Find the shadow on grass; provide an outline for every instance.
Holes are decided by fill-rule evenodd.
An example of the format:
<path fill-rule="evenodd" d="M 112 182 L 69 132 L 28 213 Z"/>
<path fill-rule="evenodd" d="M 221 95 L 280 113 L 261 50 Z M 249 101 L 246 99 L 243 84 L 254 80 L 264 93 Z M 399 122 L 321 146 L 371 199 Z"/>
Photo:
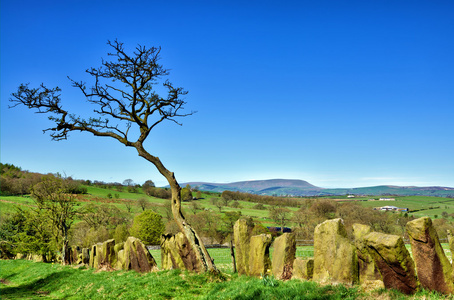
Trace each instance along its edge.
<path fill-rule="evenodd" d="M 66 271 L 59 272 L 53 273 L 44 278 L 38 279 L 29 283 L 14 287 L 3 287 L 0 293 L 2 299 L 16 299 L 28 297 L 44 296 L 49 294 L 58 284 L 57 282 L 70 274 Z"/>

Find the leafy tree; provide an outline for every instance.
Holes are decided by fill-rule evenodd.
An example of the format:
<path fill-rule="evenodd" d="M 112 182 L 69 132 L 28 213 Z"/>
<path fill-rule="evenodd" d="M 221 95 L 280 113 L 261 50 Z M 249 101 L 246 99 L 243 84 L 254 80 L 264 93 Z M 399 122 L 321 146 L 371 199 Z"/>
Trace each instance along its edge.
<path fill-rule="evenodd" d="M 137 201 L 137 205 L 143 210 L 141 211 L 145 211 L 146 209 L 149 205 L 149 204 L 148 200 L 144 197 L 140 197 Z"/>
<path fill-rule="evenodd" d="M 67 259 L 68 241 L 68 234 L 76 214 L 76 204 L 74 196 L 68 193 L 68 188 L 65 181 L 61 178 L 50 175 L 48 175 L 39 183 L 32 187 L 31 194 L 37 206 L 38 210 L 45 213 L 47 218 L 51 221 L 52 225 L 56 231 L 55 239 L 62 238 L 62 260 L 64 264 L 68 263 Z"/>
<path fill-rule="evenodd" d="M 193 198 L 192 193 L 190 187 L 187 186 L 181 190 L 181 197 L 182 201 L 191 201 Z"/>
<path fill-rule="evenodd" d="M 150 196 L 153 194 L 155 187 L 155 185 L 153 181 L 152 180 L 148 180 L 142 185 L 142 189 L 144 193 Z"/>
<path fill-rule="evenodd" d="M 218 208 L 219 212 L 222 212 L 222 208 L 225 206 L 225 202 L 224 202 L 221 197 L 221 199 L 219 198 L 214 198 L 214 197 L 210 199 L 211 203 Z"/>
<path fill-rule="evenodd" d="M 125 207 L 128 213 L 130 213 L 132 210 L 132 201 L 128 199 L 125 199 L 124 201 Z"/>
<path fill-rule="evenodd" d="M 121 225 L 116 226 L 113 237 L 114 238 L 116 243 L 125 242 L 126 240 L 129 236 L 129 232 L 128 225 L 124 224 L 119 224 Z"/>
<path fill-rule="evenodd" d="M 193 214 L 194 214 L 198 213 L 196 212 L 203 209 L 202 208 L 199 202 L 195 201 L 192 201 L 190 204 L 190 209 Z"/>
<path fill-rule="evenodd" d="M 282 207 L 272 207 L 269 212 L 269 214 L 270 218 L 274 220 L 276 223 L 280 224 L 281 230 L 283 232 L 284 227 L 287 223 L 289 221 L 290 217 L 291 214 L 289 209 Z"/>
<path fill-rule="evenodd" d="M 182 125 L 177 121 L 177 117 L 184 117 L 194 113 L 181 113 L 186 103 L 181 97 L 188 93 L 181 87 L 176 87 L 167 80 L 162 81 L 162 77 L 166 76 L 170 73 L 159 62 L 160 48 L 153 47 L 149 48 L 139 45 L 132 54 L 127 54 L 121 42 L 108 40 L 108 44 L 114 51 L 108 55 L 113 61 L 103 60 L 100 68 L 90 68 L 85 71 L 94 78 L 94 84 L 89 89 L 84 82 L 70 79 L 74 87 L 78 88 L 89 103 L 95 105 L 94 113 L 97 115 L 84 118 L 64 109 L 61 103 L 60 87 L 49 88 L 42 84 L 37 88 L 30 88 L 28 84 L 21 84 L 10 100 L 14 106 L 23 105 L 40 113 L 47 113 L 55 125 L 44 130 L 56 141 L 66 139 L 71 131 L 81 131 L 88 132 L 98 137 L 111 137 L 127 147 L 134 148 L 140 156 L 153 164 L 169 183 L 172 194 L 172 210 L 175 221 L 188 240 L 190 248 L 197 258 L 200 271 L 218 271 L 198 235 L 185 219 L 181 211 L 181 189 L 173 173 L 167 169 L 158 157 L 151 154 L 143 146 L 152 129 L 166 120 Z M 160 83 L 167 91 L 167 95 L 162 97 L 155 91 L 154 86 Z M 133 125 L 135 130 L 130 130 Z"/>
<path fill-rule="evenodd" d="M 128 219 L 125 213 L 123 212 L 117 207 L 113 205 L 105 204 L 94 204 L 90 203 L 85 205 L 81 211 L 82 218 L 90 227 L 95 228 L 102 226 L 113 229 L 120 224 L 127 223 Z"/>
<path fill-rule="evenodd" d="M 123 181 L 123 185 L 127 186 L 130 187 L 128 186 L 133 186 L 134 184 L 133 180 L 131 179 L 126 179 Z"/>
<path fill-rule="evenodd" d="M 163 233 L 165 229 L 165 226 L 160 215 L 151 210 L 146 210 L 135 217 L 133 224 L 130 230 L 131 235 L 140 239 L 146 244 L 151 244 L 155 245 L 160 243 L 160 238 Z"/>

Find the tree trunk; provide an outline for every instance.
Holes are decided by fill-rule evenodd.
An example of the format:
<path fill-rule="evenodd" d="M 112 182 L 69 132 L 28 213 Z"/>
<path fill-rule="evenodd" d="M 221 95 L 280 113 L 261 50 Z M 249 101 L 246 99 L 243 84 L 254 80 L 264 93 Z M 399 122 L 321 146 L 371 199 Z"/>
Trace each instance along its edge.
<path fill-rule="evenodd" d="M 195 230 L 187 223 L 181 211 L 181 188 L 174 176 L 174 173 L 166 169 L 158 157 L 153 156 L 146 151 L 141 144 L 136 144 L 135 146 L 138 151 L 139 155 L 154 164 L 158 170 L 167 180 L 171 188 L 172 197 L 171 200 L 171 206 L 174 219 L 179 227 L 180 231 L 185 235 L 192 250 L 197 258 L 198 262 L 197 272 L 204 272 L 208 271 L 217 273 L 218 271 L 215 265 L 205 247 L 202 241 Z"/>

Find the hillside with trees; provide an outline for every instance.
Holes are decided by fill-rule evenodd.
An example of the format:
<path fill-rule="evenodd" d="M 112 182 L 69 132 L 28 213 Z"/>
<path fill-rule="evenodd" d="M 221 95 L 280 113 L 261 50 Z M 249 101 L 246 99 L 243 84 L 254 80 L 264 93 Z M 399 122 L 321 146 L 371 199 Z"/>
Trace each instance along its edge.
<path fill-rule="evenodd" d="M 2 164 L 1 182 L 9 182 L 0 197 L 0 232 L 2 256 L 15 255 L 15 253 L 43 253 L 51 260 L 68 246 L 88 247 L 111 238 L 122 242 L 130 235 L 138 235 L 150 244 L 159 244 L 158 236 L 163 232 L 177 233 L 179 229 L 173 218 L 171 204 L 168 195 L 169 189 L 155 187 L 151 179 L 141 185 L 127 179 L 122 183 L 108 183 L 100 181 L 75 180 L 56 174 L 43 174 L 25 171 L 14 165 Z M 342 218 L 349 233 L 352 224 L 357 223 L 370 225 L 374 231 L 399 235 L 404 235 L 404 229 L 407 222 L 423 214 L 431 215 L 441 239 L 446 238 L 446 230 L 454 230 L 454 200 L 449 198 L 425 197 L 407 197 L 397 198 L 395 202 L 410 206 L 409 212 L 389 212 L 374 210 L 374 206 L 390 204 L 386 201 L 363 201 L 359 199 L 352 200 L 348 198 L 304 197 L 297 198 L 264 196 L 239 192 L 207 193 L 187 185 L 181 192 L 187 201 L 182 202 L 182 208 L 187 220 L 207 244 L 224 244 L 230 241 L 234 222 L 240 218 L 245 218 L 253 228 L 254 233 L 271 233 L 275 236 L 279 235 L 284 228 L 291 228 L 301 243 L 311 243 L 315 226 L 328 219 Z M 8 188 L 15 185 L 22 186 L 22 191 Z M 155 233 L 151 236 L 144 235 L 143 230 Z M 21 181 L 31 183 L 21 185 Z"/>

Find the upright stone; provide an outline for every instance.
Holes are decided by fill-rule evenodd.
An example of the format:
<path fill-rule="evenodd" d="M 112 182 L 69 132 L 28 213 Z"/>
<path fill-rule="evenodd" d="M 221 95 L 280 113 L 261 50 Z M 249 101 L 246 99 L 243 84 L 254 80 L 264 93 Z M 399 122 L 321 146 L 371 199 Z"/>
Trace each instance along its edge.
<path fill-rule="evenodd" d="M 275 278 L 284 280 L 292 278 L 293 263 L 295 259 L 296 247 L 295 235 L 292 233 L 285 233 L 279 237 L 275 239 L 273 248 L 274 248 L 272 260 L 272 271 Z"/>
<path fill-rule="evenodd" d="M 451 261 L 454 261 L 454 238 L 452 234 L 451 230 L 447 230 L 447 236 L 449 248 L 451 253 L 451 257 L 452 257 Z"/>
<path fill-rule="evenodd" d="M 235 254 L 236 262 L 238 274 L 242 275 L 243 274 L 249 274 L 249 261 L 250 245 L 250 241 L 249 228 L 246 220 L 242 219 L 238 219 L 234 225 L 234 232 Z"/>
<path fill-rule="evenodd" d="M 161 236 L 161 255 L 162 269 L 178 269 L 199 272 L 202 270 L 196 257 L 188 243 L 187 239 L 183 233 L 181 231 L 175 235 L 167 234 Z"/>
<path fill-rule="evenodd" d="M 394 235 L 382 234 L 384 233 L 371 232 L 364 237 L 369 252 L 380 272 L 382 276 L 384 285 L 387 288 L 391 288 L 396 289 L 406 294 L 411 294 L 417 291 L 419 287 L 419 282 L 417 281 L 414 263 L 401 237 Z"/>
<path fill-rule="evenodd" d="M 90 259 L 90 249 L 88 248 L 83 248 L 82 251 L 82 262 L 83 264 L 87 264 L 88 266 Z"/>
<path fill-rule="evenodd" d="M 418 219 L 408 222 L 406 226 L 407 232 L 410 238 L 413 257 L 415 262 L 418 278 L 423 288 L 436 291 L 441 293 L 448 294 L 453 293 L 454 289 L 452 269 L 450 262 L 446 257 L 443 249 L 439 241 L 438 235 L 429 217 L 423 217 Z"/>
<path fill-rule="evenodd" d="M 314 233 L 314 269 L 313 280 L 321 282 L 332 282 L 348 284 L 355 284 L 358 280 L 358 269 L 356 249 L 348 240 L 347 235 L 342 219 L 328 220 L 316 226 Z"/>
<path fill-rule="evenodd" d="M 114 249 L 115 245 L 115 241 L 114 239 L 110 239 L 102 243 L 101 251 L 100 256 L 100 264 L 106 266 L 110 267 L 114 267 L 114 263 L 116 262 L 117 258 L 116 258 Z"/>
<path fill-rule="evenodd" d="M 270 273 L 271 261 L 269 255 L 269 250 L 272 240 L 271 234 L 260 234 L 262 235 L 252 236 L 250 240 L 249 266 L 249 271 L 248 275 L 257 276 L 264 275 Z"/>
<path fill-rule="evenodd" d="M 292 279 L 299 279 L 310 280 L 313 278 L 314 264 L 314 260 L 312 259 L 308 259 L 296 258 L 293 264 L 293 268 Z"/>
<path fill-rule="evenodd" d="M 124 244 L 124 249 L 119 251 L 119 252 L 123 251 L 122 256 L 122 260 L 124 257 L 123 269 L 128 270 L 134 270 L 138 272 L 149 272 L 158 268 L 155 261 L 144 244 L 138 239 L 134 237 L 129 237 Z"/>
<path fill-rule="evenodd" d="M 90 252 L 89 266 L 93 268 L 98 269 L 99 267 L 99 262 L 100 254 L 102 247 L 102 243 L 98 243 L 98 244 L 93 245 Z"/>
<path fill-rule="evenodd" d="M 353 224 L 353 234 L 355 241 L 356 251 L 358 259 L 358 263 L 359 281 L 362 284 L 367 283 L 371 281 L 382 280 L 380 272 L 378 268 L 375 264 L 373 259 L 370 255 L 366 244 L 364 238 L 367 234 L 371 232 L 371 227 L 367 225 L 359 224 Z"/>

